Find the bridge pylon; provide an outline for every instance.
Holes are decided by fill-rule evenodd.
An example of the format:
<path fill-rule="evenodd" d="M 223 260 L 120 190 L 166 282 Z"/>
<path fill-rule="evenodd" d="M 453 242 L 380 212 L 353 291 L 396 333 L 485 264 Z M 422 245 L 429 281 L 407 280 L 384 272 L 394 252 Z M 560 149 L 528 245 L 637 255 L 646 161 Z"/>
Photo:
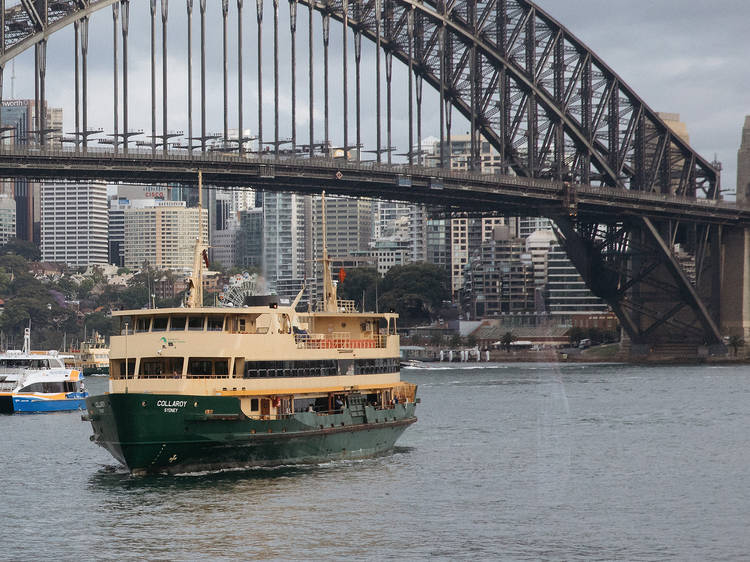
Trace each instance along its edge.
<path fill-rule="evenodd" d="M 725 232 L 722 247 L 723 274 L 722 283 L 721 307 L 722 333 L 726 336 L 738 336 L 744 339 L 746 343 L 750 343 L 750 229 L 739 225 Z M 739 207 L 747 207 L 750 202 L 750 116 L 746 116 L 743 128 L 741 145 L 738 154 L 738 162 L 736 200 Z"/>

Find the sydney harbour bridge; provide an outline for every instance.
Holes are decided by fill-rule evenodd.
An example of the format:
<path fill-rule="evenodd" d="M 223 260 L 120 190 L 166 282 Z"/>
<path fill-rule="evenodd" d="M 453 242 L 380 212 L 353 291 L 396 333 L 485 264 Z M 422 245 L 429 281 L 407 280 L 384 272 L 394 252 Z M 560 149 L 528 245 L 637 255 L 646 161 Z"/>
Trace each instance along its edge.
<path fill-rule="evenodd" d="M 743 238 L 750 211 L 721 200 L 719 170 L 689 146 L 612 69 L 559 22 L 528 0 L 261 0 L 159 0 L 0 0 L 0 99 L 11 61 L 26 51 L 33 52 L 35 105 L 43 109 L 54 83 L 48 81 L 47 46 L 55 34 L 73 34 L 74 43 L 67 75 L 74 85 L 75 128 L 65 149 L 50 141 L 53 134 L 44 111 L 37 111 L 32 143 L 1 146 L 0 176 L 40 179 L 195 183 L 199 168 L 210 185 L 314 193 L 324 189 L 331 193 L 422 203 L 458 212 L 543 216 L 553 219 L 562 245 L 592 291 L 611 306 L 634 346 L 722 346 L 722 335 L 742 327 L 736 315 L 743 295 L 742 256 L 734 256 L 733 241 Z M 127 52 L 131 36 L 142 42 L 150 36 L 150 106 L 151 133 L 130 129 L 133 107 Z M 111 29 L 112 87 L 91 91 L 88 84 L 89 28 L 94 26 Z M 470 136 L 466 170 L 454 170 L 450 143 L 458 117 Z M 439 116 L 439 153 L 427 167 L 422 149 L 424 115 Z M 187 23 L 186 39 L 178 54 L 168 52 L 169 15 L 178 5 Z M 220 41 L 222 87 L 207 86 L 207 45 Z M 242 57 L 257 56 L 253 102 L 258 114 L 250 116 L 243 87 L 248 74 Z M 107 132 L 89 122 L 89 108 L 104 99 L 114 107 Z M 400 127 L 407 118 L 408 150 L 397 155 L 393 145 L 395 112 Z M 490 143 L 500 158 L 491 173 L 481 168 L 482 143 Z M 168 105 L 168 88 L 187 89 L 187 108 Z M 222 133 L 210 134 L 206 116 L 216 107 L 223 118 Z M 340 37 L 336 68 L 328 61 L 332 35 Z M 362 115 L 375 118 L 375 131 L 363 130 Z M 148 20 L 131 18 L 131 7 L 149 14 Z M 291 110 L 290 124 L 282 128 L 278 115 Z M 167 66 L 176 55 L 186 62 L 176 70 Z M 273 96 L 264 96 L 263 79 L 273 84 Z M 363 105 L 364 91 L 375 96 L 375 104 Z M 237 72 L 230 92 L 228 77 L 230 64 Z M 247 25 L 252 23 L 254 44 L 247 45 Z M 302 107 L 311 118 L 299 121 L 295 113 Z M 274 52 L 270 69 L 262 54 Z M 403 78 L 394 79 L 394 58 Z M 221 25 L 206 25 L 219 13 Z M 185 131 L 175 131 L 174 114 Z M 301 76 L 307 88 L 297 88 Z"/>

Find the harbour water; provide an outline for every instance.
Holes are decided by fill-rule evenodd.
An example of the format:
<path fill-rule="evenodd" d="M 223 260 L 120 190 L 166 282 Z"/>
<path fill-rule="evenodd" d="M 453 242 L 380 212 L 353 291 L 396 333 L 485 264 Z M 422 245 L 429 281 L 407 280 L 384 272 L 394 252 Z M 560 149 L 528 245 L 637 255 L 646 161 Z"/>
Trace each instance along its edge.
<path fill-rule="evenodd" d="M 0 417 L 2 557 L 8 559 L 54 558 L 65 559 L 253 559 L 495 559 L 722 560 L 746 558 L 750 549 L 750 369 L 742 366 L 655 367 L 583 364 L 465 364 L 457 368 L 438 363 L 427 369 L 403 369 L 402 378 L 420 385 L 419 422 L 406 431 L 393 455 L 361 461 L 176 476 L 130 477 L 105 452 L 89 442 L 90 426 L 75 413 Z M 92 393 L 106 389 L 106 378 L 89 378 L 87 385 Z"/>

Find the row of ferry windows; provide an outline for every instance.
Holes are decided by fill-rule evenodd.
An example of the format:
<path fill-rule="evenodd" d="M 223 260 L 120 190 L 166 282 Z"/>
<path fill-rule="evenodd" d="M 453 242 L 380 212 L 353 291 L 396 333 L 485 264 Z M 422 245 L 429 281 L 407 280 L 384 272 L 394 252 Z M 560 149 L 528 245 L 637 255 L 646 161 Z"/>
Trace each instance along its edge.
<path fill-rule="evenodd" d="M 141 332 L 179 331 L 183 331 L 186 329 L 194 331 L 223 331 L 224 316 L 158 316 L 152 318 L 148 317 L 136 318 L 134 329 L 136 333 Z"/>
<path fill-rule="evenodd" d="M 57 381 L 53 382 L 39 382 L 28 385 L 22 388 L 19 392 L 24 393 L 63 393 L 76 392 L 78 389 L 75 381 Z"/>
<path fill-rule="evenodd" d="M 134 326 L 128 329 L 137 333 L 152 332 L 175 331 L 220 331 L 224 330 L 224 316 L 209 315 L 207 316 L 170 316 L 142 317 L 136 318 Z M 227 324 L 227 329 L 242 332 L 249 330 L 259 333 L 265 333 L 268 327 L 256 327 L 244 318 L 239 318 L 234 322 Z M 395 334 L 396 325 L 394 320 L 390 325 L 389 333 Z M 289 316 L 284 315 L 287 321 Z"/>
<path fill-rule="evenodd" d="M 306 361 L 267 361 L 245 362 L 243 378 L 292 377 L 308 377 L 392 373 L 398 371 L 400 361 L 395 358 L 382 359 L 332 360 Z M 154 357 L 141 359 L 138 371 L 139 377 L 148 378 L 182 378 L 184 358 L 168 358 Z M 229 378 L 229 359 L 201 358 L 188 358 L 186 377 L 191 378 Z M 116 362 L 117 370 L 113 375 L 118 377 L 125 372 L 125 360 Z M 129 359 L 128 364 L 128 373 L 131 377 L 135 372 L 135 359 Z"/>
<path fill-rule="evenodd" d="M 245 362 L 244 378 L 289 377 L 299 377 L 371 374 L 393 373 L 399 369 L 399 360 L 394 358 L 376 359 L 305 361 L 269 361 Z"/>

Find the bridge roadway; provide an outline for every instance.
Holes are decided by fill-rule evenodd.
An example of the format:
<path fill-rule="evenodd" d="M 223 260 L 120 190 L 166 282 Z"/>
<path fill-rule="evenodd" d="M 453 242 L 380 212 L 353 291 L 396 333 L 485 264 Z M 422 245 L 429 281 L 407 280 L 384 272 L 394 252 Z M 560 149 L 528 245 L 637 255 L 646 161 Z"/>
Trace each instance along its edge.
<path fill-rule="evenodd" d="M 113 182 L 156 184 L 173 183 L 196 184 L 198 168 L 203 170 L 205 184 L 220 187 L 244 187 L 272 191 L 319 192 L 323 189 L 334 194 L 429 204 L 464 211 L 502 212 L 506 214 L 555 217 L 568 212 L 564 183 L 558 181 L 462 171 L 450 171 L 432 167 L 380 164 L 370 161 L 355 162 L 329 158 L 283 157 L 229 154 L 216 152 L 157 151 L 154 155 L 150 149 L 130 149 L 127 154 L 105 149 L 44 149 L 37 147 L 6 147 L 0 148 L 0 177 L 60 181 L 102 180 Z M 750 210 L 728 202 L 588 185 L 574 185 L 578 214 L 587 221 L 614 222 L 629 215 L 682 221 L 730 225 L 750 225 Z"/>

